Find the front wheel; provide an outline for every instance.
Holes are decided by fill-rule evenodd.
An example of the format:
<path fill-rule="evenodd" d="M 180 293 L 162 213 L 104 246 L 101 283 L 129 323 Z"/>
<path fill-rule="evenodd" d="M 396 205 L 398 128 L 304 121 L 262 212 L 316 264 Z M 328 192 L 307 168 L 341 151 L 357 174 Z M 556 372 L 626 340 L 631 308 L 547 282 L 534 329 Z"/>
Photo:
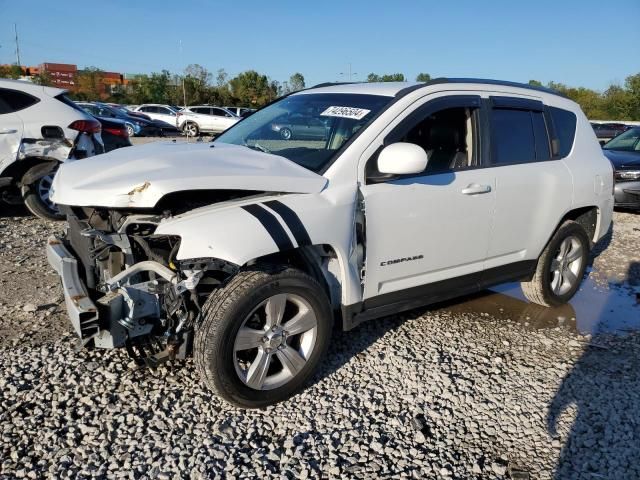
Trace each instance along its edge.
<path fill-rule="evenodd" d="M 50 200 L 50 192 L 56 170 L 56 168 L 43 177 L 28 185 L 23 185 L 21 191 L 24 203 L 30 212 L 38 217 L 51 220 L 63 220 L 65 217 L 61 212 L 55 203 Z M 25 176 L 30 175 L 31 169 L 26 172 Z M 38 166 L 32 168 L 38 170 Z"/>
<path fill-rule="evenodd" d="M 203 321 L 196 334 L 194 354 L 199 371 L 207 386 L 228 402 L 244 408 L 259 408 L 284 400 L 300 389 L 315 371 L 329 344 L 333 321 L 331 309 L 324 290 L 314 279 L 298 270 L 284 267 L 265 267 L 241 271 L 224 286 L 211 294 L 203 308 Z"/>
<path fill-rule="evenodd" d="M 522 289 L 525 296 L 532 302 L 545 306 L 558 306 L 566 303 L 574 296 L 580 285 L 586 269 L 590 247 L 590 241 L 583 227 L 572 221 L 567 221 L 557 230 L 538 260 L 535 274 L 531 281 L 522 283 Z"/>

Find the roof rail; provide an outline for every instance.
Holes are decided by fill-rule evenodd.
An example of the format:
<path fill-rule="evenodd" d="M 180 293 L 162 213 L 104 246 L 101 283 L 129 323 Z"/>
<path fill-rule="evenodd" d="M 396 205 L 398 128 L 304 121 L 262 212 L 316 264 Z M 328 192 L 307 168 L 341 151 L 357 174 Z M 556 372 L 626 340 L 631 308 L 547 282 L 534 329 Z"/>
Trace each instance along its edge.
<path fill-rule="evenodd" d="M 436 78 L 425 83 L 425 86 L 447 83 L 473 83 L 515 87 L 520 88 L 543 92 L 560 96 L 565 98 L 569 98 L 562 93 L 556 90 L 550 88 L 515 82 L 490 79 L 470 78 L 455 78 L 439 77 L 441 78 Z"/>
<path fill-rule="evenodd" d="M 319 88 L 324 87 L 332 86 L 347 85 L 351 84 L 362 83 L 363 82 L 325 82 L 313 86 L 308 88 L 309 89 Z"/>

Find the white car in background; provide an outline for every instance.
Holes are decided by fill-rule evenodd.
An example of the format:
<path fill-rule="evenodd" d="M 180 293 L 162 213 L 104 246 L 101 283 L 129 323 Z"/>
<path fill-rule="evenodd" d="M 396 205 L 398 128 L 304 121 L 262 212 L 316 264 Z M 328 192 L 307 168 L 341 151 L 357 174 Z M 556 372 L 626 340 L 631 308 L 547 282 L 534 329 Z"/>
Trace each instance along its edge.
<path fill-rule="evenodd" d="M 239 117 L 243 117 L 247 113 L 251 113 L 256 111 L 256 109 L 244 107 L 223 107 L 227 110 Z"/>
<path fill-rule="evenodd" d="M 85 112 L 66 97 L 67 90 L 37 85 L 30 82 L 0 79 L 0 193 L 2 200 L 15 204 L 22 199 L 27 207 L 33 214 L 43 218 L 56 219 L 63 218 L 56 206 L 50 201 L 50 190 L 55 172 L 61 163 L 93 156 L 104 151 L 100 122 Z"/>
<path fill-rule="evenodd" d="M 172 126 L 177 127 L 177 114 L 179 110 L 172 106 L 164 104 L 144 104 L 136 107 L 133 111 L 143 113 L 152 119 L 162 121 Z"/>
<path fill-rule="evenodd" d="M 217 134 L 224 131 L 242 119 L 230 111 L 224 108 L 206 105 L 200 106 L 193 106 L 182 109 L 178 114 L 177 127 L 188 136 L 197 136 L 202 132 Z"/>

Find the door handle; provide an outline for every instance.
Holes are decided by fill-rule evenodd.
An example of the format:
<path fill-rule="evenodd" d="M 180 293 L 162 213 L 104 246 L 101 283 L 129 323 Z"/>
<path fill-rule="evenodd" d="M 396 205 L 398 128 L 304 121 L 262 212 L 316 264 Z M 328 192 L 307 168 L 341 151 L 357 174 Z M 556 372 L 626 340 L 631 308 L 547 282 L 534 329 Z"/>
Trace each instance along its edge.
<path fill-rule="evenodd" d="M 4 130 L 0 130 L 0 134 L 12 134 L 17 133 L 17 130 L 13 129 L 2 129 Z"/>
<path fill-rule="evenodd" d="M 491 186 L 487 185 L 471 184 L 465 188 L 461 190 L 461 193 L 467 195 L 472 195 L 483 194 L 491 192 Z"/>

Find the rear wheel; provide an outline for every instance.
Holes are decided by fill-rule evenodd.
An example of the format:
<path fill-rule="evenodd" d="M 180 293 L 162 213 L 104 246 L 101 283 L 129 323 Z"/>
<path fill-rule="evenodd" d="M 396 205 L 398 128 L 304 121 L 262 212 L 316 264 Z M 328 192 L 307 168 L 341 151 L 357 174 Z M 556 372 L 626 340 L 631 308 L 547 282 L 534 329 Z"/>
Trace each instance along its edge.
<path fill-rule="evenodd" d="M 578 290 L 586 269 L 590 247 L 589 239 L 583 227 L 572 221 L 567 221 L 558 229 L 538 260 L 535 274 L 531 281 L 522 283 L 522 289 L 525 296 L 532 302 L 546 306 L 557 306 L 568 302 Z"/>
<path fill-rule="evenodd" d="M 134 137 L 135 133 L 135 131 L 134 127 L 130 124 L 126 124 L 126 127 L 127 133 L 130 138 Z"/>
<path fill-rule="evenodd" d="M 57 168 L 29 185 L 23 185 L 21 191 L 25 205 L 31 213 L 41 218 L 53 220 L 63 220 L 65 217 L 60 211 L 56 204 L 51 201 L 50 196 L 53 179 Z M 30 171 L 40 167 L 36 166 L 26 172 L 25 176 L 29 175 Z"/>
<path fill-rule="evenodd" d="M 190 137 L 194 137 L 198 136 L 200 132 L 199 129 L 198 125 L 192 122 L 188 122 L 183 128 L 185 135 Z"/>
<path fill-rule="evenodd" d="M 328 346 L 333 322 L 331 309 L 324 290 L 315 280 L 298 270 L 282 267 L 264 267 L 240 272 L 225 286 L 211 294 L 203 309 L 204 320 L 196 335 L 194 354 L 202 378 L 213 391 L 227 401 L 244 408 L 264 407 L 286 399 L 300 389 L 315 371 Z"/>

